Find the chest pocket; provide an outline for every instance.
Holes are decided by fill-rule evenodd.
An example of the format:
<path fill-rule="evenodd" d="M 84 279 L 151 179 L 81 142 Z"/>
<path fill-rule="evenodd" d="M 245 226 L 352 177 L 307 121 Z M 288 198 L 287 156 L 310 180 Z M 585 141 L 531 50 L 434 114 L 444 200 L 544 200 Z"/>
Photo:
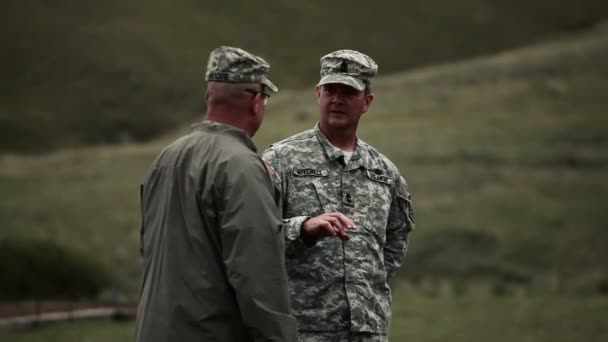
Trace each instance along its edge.
<path fill-rule="evenodd" d="M 328 169 L 308 167 L 294 167 L 291 172 L 289 188 L 287 192 L 288 200 L 287 198 L 288 207 L 285 213 L 288 216 L 297 216 L 301 215 L 316 216 L 334 210 L 331 199 L 328 193 L 332 187 L 330 174 Z"/>

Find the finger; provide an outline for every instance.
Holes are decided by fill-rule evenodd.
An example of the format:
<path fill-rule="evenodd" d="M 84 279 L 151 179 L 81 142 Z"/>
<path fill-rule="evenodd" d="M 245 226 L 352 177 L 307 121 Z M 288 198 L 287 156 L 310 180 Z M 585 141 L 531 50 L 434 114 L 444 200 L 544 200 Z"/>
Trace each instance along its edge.
<path fill-rule="evenodd" d="M 332 215 L 332 214 L 336 214 L 334 213 L 323 214 L 323 219 L 332 226 L 333 231 L 331 235 L 332 236 L 337 236 L 342 240 L 349 240 L 350 238 L 346 232 L 345 227 L 340 219 Z"/>
<path fill-rule="evenodd" d="M 320 228 L 322 228 L 323 235 L 335 236 L 339 233 L 338 229 L 333 226 L 330 222 L 326 221 L 322 221 L 319 225 Z"/>
<path fill-rule="evenodd" d="M 337 235 L 341 240 L 346 241 L 350 239 L 350 237 L 346 232 L 345 230 L 341 230 Z"/>
<path fill-rule="evenodd" d="M 335 217 L 331 216 L 326 216 L 326 218 L 324 218 L 334 226 L 341 230 L 343 230 L 345 227 L 339 219 Z"/>
<path fill-rule="evenodd" d="M 344 227 L 351 228 L 356 228 L 356 226 L 352 220 L 343 214 L 341 213 L 336 212 L 334 213 L 330 213 L 331 216 L 339 220 Z"/>
<path fill-rule="evenodd" d="M 351 228 L 355 227 L 355 223 L 348 217 L 345 215 L 341 213 L 337 213 L 337 216 L 336 216 L 342 223 L 345 227 Z"/>
<path fill-rule="evenodd" d="M 348 239 L 348 234 L 346 232 L 346 228 L 342 226 L 338 226 L 340 227 L 335 227 L 339 230 L 336 233 L 336 234 L 340 239 L 345 240 Z M 345 238 L 346 236 L 346 239 Z"/>
<path fill-rule="evenodd" d="M 343 240 L 348 240 L 349 238 L 348 234 L 346 233 L 344 228 L 342 227 L 332 225 L 333 232 L 332 236 L 336 236 Z"/>
<path fill-rule="evenodd" d="M 346 241 L 350 240 L 350 236 L 347 234 L 340 234 L 342 235 L 338 235 L 338 236 L 341 240 Z"/>

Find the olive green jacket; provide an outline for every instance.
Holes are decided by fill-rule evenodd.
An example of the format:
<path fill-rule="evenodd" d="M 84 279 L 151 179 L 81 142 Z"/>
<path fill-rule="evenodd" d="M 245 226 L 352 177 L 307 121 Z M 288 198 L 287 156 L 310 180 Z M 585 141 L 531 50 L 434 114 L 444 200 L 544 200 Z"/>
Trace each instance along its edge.
<path fill-rule="evenodd" d="M 143 280 L 136 322 L 136 340 L 140 342 L 189 341 L 296 341 L 296 322 L 291 315 L 286 272 L 284 266 L 284 246 L 280 216 L 276 203 L 279 195 L 251 139 L 240 129 L 208 121 L 193 126 L 193 132 L 165 148 L 151 166 L 141 187 L 142 225 L 141 237 Z"/>

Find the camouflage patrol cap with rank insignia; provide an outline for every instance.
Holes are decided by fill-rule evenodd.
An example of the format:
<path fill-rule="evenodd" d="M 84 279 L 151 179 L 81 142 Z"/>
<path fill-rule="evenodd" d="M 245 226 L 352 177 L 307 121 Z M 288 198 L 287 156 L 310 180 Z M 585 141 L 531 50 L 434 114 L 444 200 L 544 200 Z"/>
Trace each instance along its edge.
<path fill-rule="evenodd" d="M 213 50 L 209 57 L 205 79 L 207 81 L 218 82 L 241 83 L 259 83 L 264 85 L 273 92 L 277 92 L 278 89 L 267 77 L 270 66 L 263 58 L 252 54 L 239 48 L 222 46 Z"/>
<path fill-rule="evenodd" d="M 352 87 L 360 91 L 371 85 L 373 78 L 377 74 L 378 66 L 369 56 L 353 50 L 339 50 L 326 55 L 321 58 L 321 72 L 320 70 L 321 79 L 318 84 L 319 86 L 331 83 L 341 83 Z"/>

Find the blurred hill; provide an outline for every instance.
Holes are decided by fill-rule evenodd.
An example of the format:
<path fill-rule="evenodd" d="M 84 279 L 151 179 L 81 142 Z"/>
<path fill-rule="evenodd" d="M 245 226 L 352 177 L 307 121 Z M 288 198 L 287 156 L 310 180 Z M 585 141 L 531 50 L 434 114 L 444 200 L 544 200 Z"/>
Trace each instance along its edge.
<path fill-rule="evenodd" d="M 319 56 L 339 48 L 361 49 L 377 60 L 382 75 L 423 66 L 485 55 L 592 27 L 608 15 L 608 2 L 592 0 L 565 1 L 533 0 L 463 0 L 448 2 L 436 0 L 414 1 L 319 1 L 269 0 L 262 2 L 247 1 L 139 0 L 130 1 L 10 0 L 2 4 L 0 37 L 3 43 L 0 55 L 0 67 L 3 77 L 0 95 L 0 151 L 26 152 L 45 151 L 63 146 L 90 145 L 148 140 L 202 113 L 202 79 L 208 54 L 213 47 L 234 44 L 266 57 L 272 64 L 271 76 L 282 89 L 309 87 L 317 80 Z"/>
<path fill-rule="evenodd" d="M 608 293 L 608 277 L 605 266 L 608 238 L 605 228 L 608 217 L 605 205 L 608 194 L 608 124 L 606 90 L 608 86 L 608 26 L 600 25 L 594 29 L 541 44 L 493 56 L 381 76 L 375 84 L 376 99 L 370 112 L 363 117 L 360 134 L 362 139 L 376 146 L 394 161 L 408 179 L 416 207 L 417 228 L 414 232 L 408 261 L 399 276 L 415 284 L 444 280 L 463 285 L 478 281 L 496 285 L 496 291 L 507 291 L 510 285 L 546 293 Z M 147 143 L 91 148 L 67 149 L 39 156 L 0 155 L 0 221 L 3 225 L 0 236 L 33 237 L 51 240 L 94 254 L 111 267 L 131 295 L 137 294 L 139 223 L 138 185 L 150 163 L 165 144 L 188 130 L 178 132 Z M 260 150 L 272 142 L 313 126 L 318 115 L 312 89 L 299 91 L 287 90 L 272 98 L 265 123 L 256 138 Z"/>

